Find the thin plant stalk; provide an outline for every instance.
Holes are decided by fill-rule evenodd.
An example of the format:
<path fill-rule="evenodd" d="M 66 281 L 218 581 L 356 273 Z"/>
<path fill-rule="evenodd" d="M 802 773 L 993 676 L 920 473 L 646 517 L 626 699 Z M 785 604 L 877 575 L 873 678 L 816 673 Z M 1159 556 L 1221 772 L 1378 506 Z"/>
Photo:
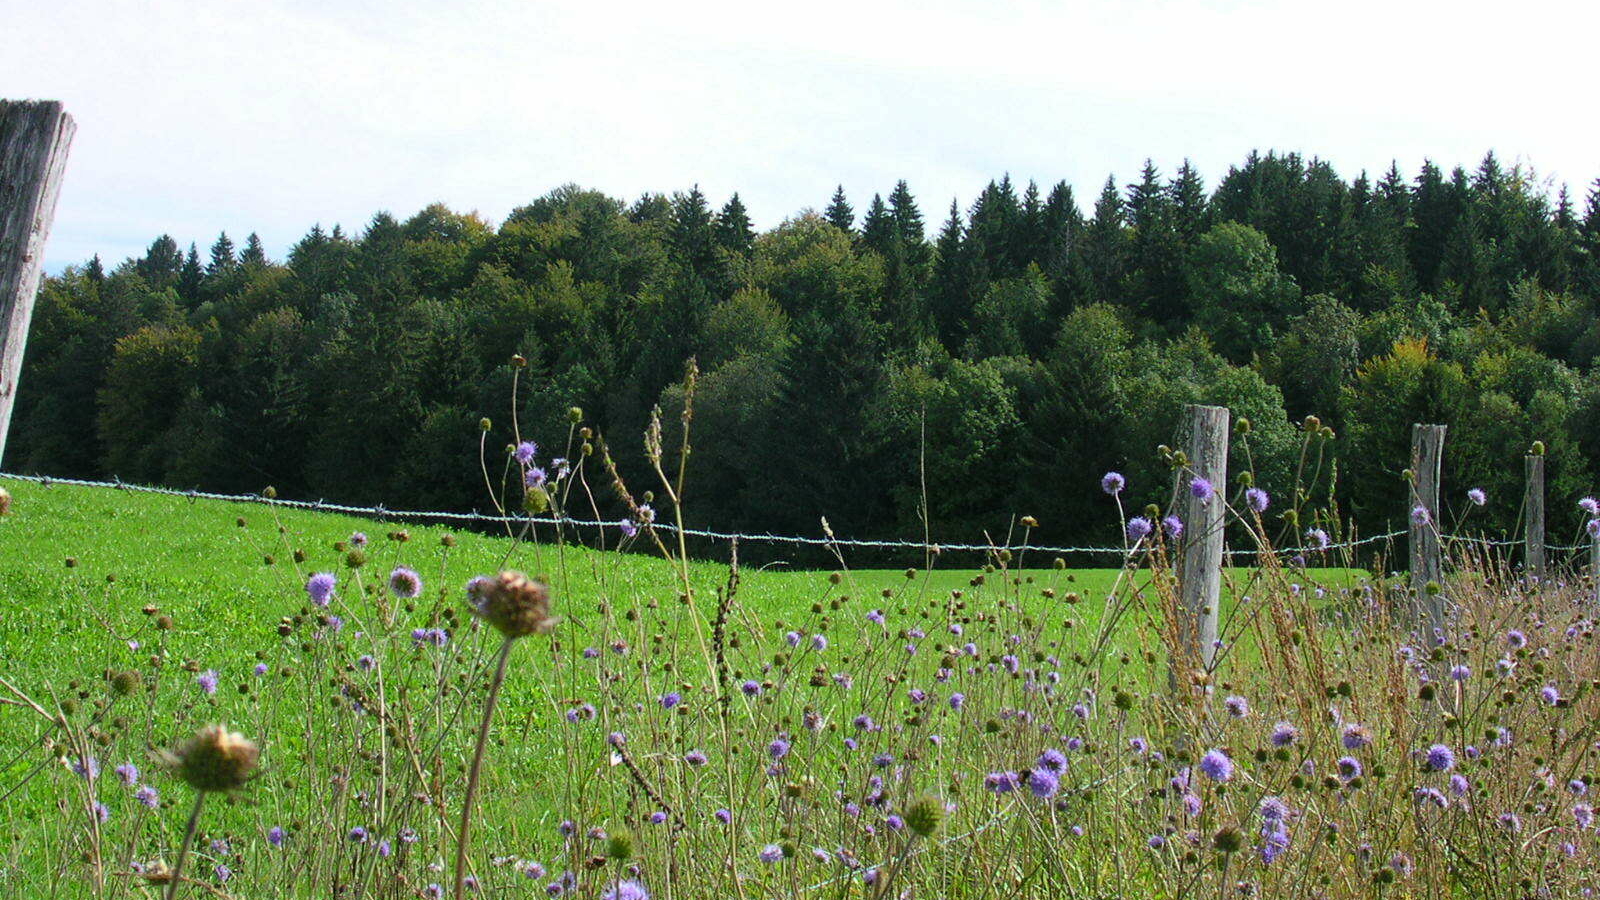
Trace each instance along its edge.
<path fill-rule="evenodd" d="M 203 807 L 206 791 L 197 791 L 194 805 L 186 826 L 185 833 L 166 891 L 165 900 L 173 900 L 177 895 L 182 878 L 183 869 L 197 831 L 198 823 Z"/>
<path fill-rule="evenodd" d="M 499 692 L 505 676 L 509 654 L 515 638 L 507 635 L 500 650 L 480 726 L 463 801 L 462 814 L 457 837 L 458 843 L 455 864 L 455 883 L 454 896 L 459 899 L 465 896 L 466 866 L 471 818 L 489 731 Z"/>

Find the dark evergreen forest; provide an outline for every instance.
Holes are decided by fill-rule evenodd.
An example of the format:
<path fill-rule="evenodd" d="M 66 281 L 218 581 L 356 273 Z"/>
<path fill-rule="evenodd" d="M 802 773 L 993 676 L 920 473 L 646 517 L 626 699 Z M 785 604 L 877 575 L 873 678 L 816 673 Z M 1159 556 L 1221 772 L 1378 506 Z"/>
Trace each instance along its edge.
<path fill-rule="evenodd" d="M 1223 403 L 1252 423 L 1234 453 L 1276 497 L 1292 488 L 1308 414 L 1332 429 L 1337 508 L 1371 533 L 1403 520 L 1410 423 L 1447 422 L 1446 503 L 1462 509 L 1470 486 L 1489 492 L 1477 527 L 1510 530 L 1519 516 L 1522 456 L 1536 439 L 1548 447 L 1553 539 L 1564 540 L 1580 524 L 1573 500 L 1595 486 L 1600 456 L 1600 180 L 1579 200 L 1489 156 L 1476 168 L 1344 178 L 1315 157 L 1253 153 L 1210 189 L 1187 163 L 1169 175 L 1148 164 L 1131 184 L 1110 177 L 1095 196 L 999 179 L 968 205 L 924 212 L 904 181 L 871 200 L 835 195 L 760 234 L 736 194 L 719 206 L 697 190 L 627 201 L 566 185 L 515 210 L 499 227 L 435 204 L 404 220 L 379 212 L 358 235 L 314 226 L 280 263 L 252 235 L 238 247 L 224 234 L 204 253 L 161 235 L 143 255 L 107 270 L 97 258 L 45 281 L 36 309 L 7 462 L 10 470 L 244 492 L 274 484 L 281 496 L 411 508 L 487 508 L 478 455 L 480 417 L 492 417 L 491 453 L 506 452 L 513 354 L 525 356 L 519 419 L 546 458 L 560 453 L 576 405 L 636 488 L 648 487 L 640 438 L 655 404 L 675 424 L 687 358 L 700 365 L 687 510 L 692 525 L 817 535 L 824 514 L 841 537 L 921 537 L 923 480 L 934 539 L 970 540 L 1005 531 L 1013 515 L 1037 516 L 1036 542 L 1109 542 L 1117 535 L 1098 477 L 1111 468 L 1128 474 L 1131 503 L 1164 502 L 1171 478 L 1156 446 L 1171 441 L 1184 403 Z M 603 515 L 622 515 L 599 469 L 589 469 Z"/>

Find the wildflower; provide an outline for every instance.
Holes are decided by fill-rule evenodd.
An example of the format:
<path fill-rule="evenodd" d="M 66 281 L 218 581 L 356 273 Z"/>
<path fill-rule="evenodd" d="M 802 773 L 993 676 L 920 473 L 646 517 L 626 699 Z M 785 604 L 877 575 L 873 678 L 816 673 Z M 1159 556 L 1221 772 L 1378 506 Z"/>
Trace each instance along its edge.
<path fill-rule="evenodd" d="M 212 725 L 204 727 L 192 738 L 175 750 L 160 754 L 163 762 L 193 788 L 199 791 L 229 791 L 240 787 L 249 779 L 259 760 L 259 750 L 253 742 L 221 725 Z"/>
<path fill-rule="evenodd" d="M 1467 491 L 1467 496 L 1470 502 L 1477 506 L 1481 507 L 1485 505 L 1487 500 L 1485 492 L 1479 488 L 1472 488 Z"/>
<path fill-rule="evenodd" d="M 214 670 L 208 670 L 196 676 L 195 682 L 205 694 L 210 695 L 215 694 L 218 688 L 219 678 L 219 674 Z"/>
<path fill-rule="evenodd" d="M 531 880 L 543 879 L 546 875 L 547 871 L 543 865 L 537 862 L 528 862 L 523 868 L 523 875 Z"/>
<path fill-rule="evenodd" d="M 1595 816 L 1593 808 L 1586 804 L 1579 803 L 1574 805 L 1571 811 L 1577 825 L 1582 829 L 1588 829 L 1593 825 Z"/>
<path fill-rule="evenodd" d="M 731 823 L 732 816 L 730 811 L 726 809 L 718 809 L 713 814 L 716 819 L 723 824 L 727 824 Z"/>
<path fill-rule="evenodd" d="M 388 583 L 390 590 L 398 599 L 414 599 L 421 594 L 423 586 L 422 581 L 417 572 L 405 566 L 398 566 L 391 572 Z"/>
<path fill-rule="evenodd" d="M 1559 704 L 1561 697 L 1558 689 L 1555 685 L 1551 684 L 1543 687 L 1540 692 L 1541 699 L 1548 705 L 1555 706 Z"/>
<path fill-rule="evenodd" d="M 1424 527 L 1431 523 L 1431 514 L 1427 508 L 1419 504 L 1412 509 L 1410 513 L 1410 520 L 1415 526 Z"/>
<path fill-rule="evenodd" d="M 791 630 L 784 635 L 784 641 L 787 646 L 791 648 L 796 648 L 801 643 L 802 637 L 799 632 Z"/>
<path fill-rule="evenodd" d="M 514 457 L 520 464 L 527 465 L 537 455 L 537 445 L 532 442 L 525 441 L 518 444 L 514 451 Z"/>
<path fill-rule="evenodd" d="M 531 466 L 524 472 L 524 485 L 529 488 L 542 488 L 547 484 L 548 478 L 546 471 L 542 468 L 535 466 Z"/>
<path fill-rule="evenodd" d="M 116 766 L 114 771 L 123 784 L 131 786 L 138 782 L 139 774 L 137 767 L 131 763 L 126 763 Z"/>
<path fill-rule="evenodd" d="M 948 701 L 949 705 L 952 710 L 961 710 L 965 701 L 965 695 L 960 692 L 955 692 L 950 695 Z"/>
<path fill-rule="evenodd" d="M 157 789 L 149 785 L 143 785 L 134 792 L 134 799 L 146 807 L 152 809 L 158 808 L 159 804 L 159 795 Z"/>
<path fill-rule="evenodd" d="M 866 619 L 876 624 L 882 625 L 886 623 L 884 613 L 880 610 L 875 609 L 870 611 L 866 615 Z"/>
<path fill-rule="evenodd" d="M 649 893 L 639 881 L 629 879 L 619 881 L 601 893 L 601 900 L 649 900 Z"/>
<path fill-rule="evenodd" d="M 441 900 L 444 896 L 444 889 L 439 883 L 431 883 L 422 889 L 422 897 L 428 900 Z M 551 886 L 556 888 L 556 885 Z"/>
<path fill-rule="evenodd" d="M 1306 532 L 1306 536 L 1315 550 L 1325 550 L 1329 548 L 1331 544 L 1331 540 L 1327 532 L 1320 528 L 1309 528 Z"/>
<path fill-rule="evenodd" d="M 740 690 L 747 696 L 754 697 L 760 695 L 762 691 L 761 685 L 757 682 L 753 680 L 745 680 L 741 685 Z"/>
<path fill-rule="evenodd" d="M 1588 521 L 1585 527 L 1587 533 L 1591 538 L 1600 539 L 1600 518 L 1596 518 Z"/>
<path fill-rule="evenodd" d="M 1414 868 L 1413 864 L 1409 856 L 1402 852 L 1398 852 L 1393 855 L 1389 861 L 1389 868 L 1401 877 L 1408 877 L 1412 872 Z"/>
<path fill-rule="evenodd" d="M 1270 497 L 1267 492 L 1259 488 L 1248 488 L 1245 494 L 1246 503 L 1250 509 L 1257 513 L 1262 513 L 1266 511 L 1270 503 Z"/>
<path fill-rule="evenodd" d="M 774 760 L 780 760 L 789 754 L 791 745 L 789 741 L 779 738 L 771 742 L 767 748 L 769 756 Z"/>
<path fill-rule="evenodd" d="M 921 689 L 917 688 L 912 688 L 906 693 L 913 704 L 919 705 L 927 701 L 927 693 Z"/>
<path fill-rule="evenodd" d="M 1526 646 L 1527 642 L 1527 637 L 1521 630 L 1513 629 L 1506 634 L 1506 644 L 1513 649 L 1520 649 Z"/>
<path fill-rule="evenodd" d="M 1186 792 L 1183 796 L 1183 804 L 1186 814 L 1191 818 L 1196 817 L 1200 814 L 1203 808 L 1203 804 L 1201 799 L 1197 794 L 1190 792 Z"/>
<path fill-rule="evenodd" d="M 92 804 L 93 813 L 101 823 L 108 821 L 110 817 L 110 813 L 109 808 L 105 806 L 102 802 L 96 801 Z"/>
<path fill-rule="evenodd" d="M 1441 792 L 1434 788 L 1426 788 L 1418 787 L 1414 793 L 1414 799 L 1418 806 L 1423 806 L 1430 803 L 1438 808 L 1443 809 L 1448 807 L 1448 800 Z"/>
<path fill-rule="evenodd" d="M 1148 750 L 1148 745 L 1144 738 L 1140 737 L 1134 737 L 1129 740 L 1130 749 L 1135 753 L 1141 755 L 1145 754 Z"/>
<path fill-rule="evenodd" d="M 1300 731 L 1289 722 L 1284 721 L 1276 724 L 1268 739 L 1274 747 L 1283 748 L 1295 744 L 1300 738 Z"/>
<path fill-rule="evenodd" d="M 353 843 L 365 843 L 369 838 L 369 833 L 364 827 L 356 826 L 350 830 L 346 839 Z"/>
<path fill-rule="evenodd" d="M 1286 802 L 1277 796 L 1270 796 L 1262 799 L 1258 810 L 1263 820 L 1269 822 L 1281 822 L 1287 820 L 1291 811 Z"/>
<path fill-rule="evenodd" d="M 1286 824 L 1280 821 L 1266 823 L 1262 830 L 1263 841 L 1259 848 L 1263 863 L 1269 865 L 1290 846 L 1290 837 Z"/>
<path fill-rule="evenodd" d="M 1132 542 L 1137 543 L 1145 538 L 1152 532 L 1153 528 L 1151 521 L 1147 518 L 1141 516 L 1132 518 L 1127 522 L 1126 529 L 1127 538 Z"/>
<path fill-rule="evenodd" d="M 1177 515 L 1168 515 L 1162 519 L 1163 528 L 1170 537 L 1175 538 L 1181 537 L 1184 530 L 1184 526 L 1182 521 Z"/>
<path fill-rule="evenodd" d="M 632 538 L 636 536 L 638 532 L 637 526 L 630 519 L 622 519 L 618 521 L 617 525 L 624 538 Z"/>
<path fill-rule="evenodd" d="M 1600 515 L 1600 501 L 1597 501 L 1593 496 L 1582 498 L 1578 504 L 1582 510 L 1592 516 Z"/>
<path fill-rule="evenodd" d="M 1037 798 L 1045 799 L 1054 795 L 1059 789 L 1059 777 L 1053 772 L 1042 767 L 1031 770 L 1028 774 L 1027 783 L 1030 790 Z"/>
<path fill-rule="evenodd" d="M 812 649 L 819 652 L 827 649 L 828 643 L 826 636 L 821 634 L 814 634 L 811 640 Z"/>
<path fill-rule="evenodd" d="M 1513 813 L 1508 812 L 1500 814 L 1497 818 L 1497 822 L 1501 828 L 1509 832 L 1514 833 L 1520 832 L 1522 825 L 1519 817 Z"/>
<path fill-rule="evenodd" d="M 267 840 L 270 845 L 276 847 L 282 846 L 286 839 L 286 831 L 280 826 L 274 826 L 267 831 Z"/>
<path fill-rule="evenodd" d="M 370 671 L 376 667 L 376 659 L 370 655 L 364 654 L 357 659 L 355 664 L 357 668 L 363 671 Z"/>
<path fill-rule="evenodd" d="M 1449 673 L 1452 680 L 1459 682 L 1465 682 L 1470 678 L 1471 672 L 1469 667 L 1463 664 L 1457 664 L 1451 668 Z"/>
<path fill-rule="evenodd" d="M 1230 695 L 1224 701 L 1225 708 L 1230 715 L 1235 718 L 1243 718 L 1249 715 L 1250 709 L 1249 703 L 1244 697 L 1236 695 Z"/>
<path fill-rule="evenodd" d="M 549 588 L 542 582 L 530 579 L 518 572 L 504 570 L 479 590 L 483 600 L 476 613 L 509 639 L 549 631 L 554 627 L 555 621 L 550 614 Z"/>
<path fill-rule="evenodd" d="M 1153 834 L 1148 837 L 1146 842 L 1148 847 L 1152 850 L 1159 850 L 1163 848 L 1166 842 L 1164 836 L 1157 834 Z"/>
<path fill-rule="evenodd" d="M 1101 488 L 1106 494 L 1114 496 L 1118 494 L 1124 489 L 1126 482 L 1125 478 L 1121 474 L 1114 471 L 1109 471 L 1101 478 Z"/>
<path fill-rule="evenodd" d="M 1568 791 L 1575 796 L 1583 796 L 1587 794 L 1588 790 L 1588 785 L 1580 779 L 1572 779 L 1567 784 Z"/>
<path fill-rule="evenodd" d="M 332 595 L 337 581 L 336 576 L 331 573 L 323 572 L 314 574 L 307 581 L 306 590 L 311 601 L 315 606 L 325 608 L 330 604 Z"/>
<path fill-rule="evenodd" d="M 1356 750 L 1361 749 L 1371 744 L 1372 740 L 1371 732 L 1365 727 L 1351 722 L 1343 728 L 1341 738 L 1343 747 L 1348 750 Z"/>
<path fill-rule="evenodd" d="M 266 675 L 269 670 L 269 666 L 264 662 L 258 662 L 253 668 L 254 674 L 259 677 Z"/>
<path fill-rule="evenodd" d="M 681 694 L 674 692 L 670 692 L 660 697 L 660 704 L 664 710 L 670 710 L 679 705 L 682 700 Z"/>
<path fill-rule="evenodd" d="M 1203 503 L 1210 500 L 1214 495 L 1215 491 L 1210 481 L 1204 478 L 1196 476 L 1192 480 L 1190 484 L 1190 492 L 1193 497 L 1199 500 Z"/>
<path fill-rule="evenodd" d="M 1203 756 L 1198 765 L 1201 772 L 1214 781 L 1225 783 L 1233 777 L 1234 763 L 1221 749 L 1212 749 Z"/>
<path fill-rule="evenodd" d="M 1036 765 L 1041 768 L 1059 774 L 1065 771 L 1068 765 L 1068 760 L 1065 754 L 1055 748 L 1048 748 L 1039 754 Z"/>
<path fill-rule="evenodd" d="M 665 823 L 669 817 L 666 812 L 658 810 L 659 811 L 652 812 L 648 819 L 651 824 L 658 825 Z"/>
<path fill-rule="evenodd" d="M 1455 765 L 1455 756 L 1451 748 L 1443 744 L 1434 744 L 1427 751 L 1425 757 L 1425 764 L 1430 769 L 1441 772 L 1450 770 Z"/>
<path fill-rule="evenodd" d="M 1458 773 L 1451 776 L 1448 782 L 1451 792 L 1458 797 L 1466 796 L 1470 791 L 1471 787 L 1469 779 Z"/>
<path fill-rule="evenodd" d="M 1013 792 L 1019 786 L 1020 778 L 1015 771 L 998 771 L 989 773 L 985 778 L 985 788 L 998 796 Z"/>

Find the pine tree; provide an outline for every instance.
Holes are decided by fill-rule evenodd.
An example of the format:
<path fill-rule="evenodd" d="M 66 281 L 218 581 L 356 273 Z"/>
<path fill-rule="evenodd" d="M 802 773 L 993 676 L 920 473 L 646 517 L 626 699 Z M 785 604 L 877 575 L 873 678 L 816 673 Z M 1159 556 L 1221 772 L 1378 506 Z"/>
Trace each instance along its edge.
<path fill-rule="evenodd" d="M 219 236 L 210 249 L 210 262 L 206 269 L 206 274 L 210 277 L 221 277 L 232 273 L 238 264 L 233 243 L 224 230 Z"/>
<path fill-rule="evenodd" d="M 1208 199 L 1202 178 L 1189 160 L 1185 159 L 1169 187 L 1174 223 L 1182 246 L 1189 246 L 1209 228 L 1208 216 L 1209 212 Z"/>
<path fill-rule="evenodd" d="M 715 224 L 716 240 L 719 245 L 730 252 L 741 254 L 747 254 L 753 246 L 755 235 L 750 218 L 737 192 L 735 192 L 719 213 Z"/>
<path fill-rule="evenodd" d="M 862 244 L 886 257 L 892 252 L 897 240 L 894 218 L 879 194 L 875 194 L 862 223 Z"/>
<path fill-rule="evenodd" d="M 1122 283 L 1129 263 L 1129 246 L 1125 229 L 1123 201 L 1114 176 L 1109 176 L 1095 205 L 1095 212 L 1086 229 L 1084 258 L 1090 280 L 1091 300 L 1117 303 L 1123 300 Z"/>
<path fill-rule="evenodd" d="M 1083 246 L 1084 221 L 1071 187 L 1064 180 L 1056 184 L 1046 201 L 1042 217 L 1043 251 L 1040 265 L 1051 280 L 1057 298 L 1059 310 L 1063 313 L 1078 305 L 1089 293 L 1089 277 L 1084 265 Z"/>
<path fill-rule="evenodd" d="M 200 302 L 203 283 L 205 279 L 205 271 L 201 264 L 196 245 L 192 241 L 177 279 L 177 290 L 180 297 L 187 304 L 192 307 Z"/>
<path fill-rule="evenodd" d="M 264 247 L 257 233 L 253 232 L 248 235 L 245 245 L 239 256 L 240 263 L 247 269 L 257 269 L 267 267 L 268 261 Z"/>
<path fill-rule="evenodd" d="M 182 263 L 182 256 L 177 243 L 170 235 L 163 234 L 150 245 L 144 257 L 135 263 L 135 270 L 152 289 L 159 290 L 171 285 L 176 278 Z"/>
<path fill-rule="evenodd" d="M 937 336 L 947 349 L 959 348 L 965 336 L 967 320 L 973 306 L 971 270 L 972 251 L 966 242 L 967 233 L 957 201 L 953 200 L 948 218 L 942 228 L 935 244 L 933 270 L 929 291 L 929 305 Z"/>
<path fill-rule="evenodd" d="M 679 194 L 674 198 L 672 220 L 667 240 L 676 260 L 690 270 L 696 277 L 705 278 L 711 274 L 715 261 L 716 232 L 712 213 L 704 195 L 696 185 L 686 194 Z"/>
<path fill-rule="evenodd" d="M 98 285 L 103 283 L 105 279 L 105 273 L 102 262 L 98 254 L 95 254 L 86 265 L 85 270 L 85 275 L 93 282 Z"/>
<path fill-rule="evenodd" d="M 847 234 L 853 233 L 854 225 L 854 211 L 847 199 L 842 184 L 837 187 L 827 208 L 824 217 L 827 222 Z"/>

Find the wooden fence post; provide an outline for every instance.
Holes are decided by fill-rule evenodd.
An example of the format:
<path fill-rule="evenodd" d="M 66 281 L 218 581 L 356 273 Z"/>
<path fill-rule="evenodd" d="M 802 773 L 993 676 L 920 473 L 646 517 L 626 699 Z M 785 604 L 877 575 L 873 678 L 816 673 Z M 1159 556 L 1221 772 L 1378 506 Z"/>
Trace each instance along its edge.
<path fill-rule="evenodd" d="M 1407 509 L 1409 531 L 1411 585 L 1424 605 L 1430 628 L 1442 630 L 1446 623 L 1446 602 L 1442 592 L 1429 593 L 1428 585 L 1442 585 L 1442 569 L 1440 555 L 1440 536 L 1438 524 L 1440 473 L 1446 425 L 1413 424 L 1411 467 L 1412 479 Z"/>
<path fill-rule="evenodd" d="M 1600 532 L 1591 536 L 1591 547 L 1590 551 L 1591 563 L 1591 574 L 1593 582 L 1595 603 L 1600 604 Z"/>
<path fill-rule="evenodd" d="M 1224 509 L 1227 484 L 1230 414 L 1226 407 L 1189 405 L 1190 433 L 1186 452 L 1190 469 L 1180 476 L 1180 505 L 1184 526 L 1181 583 L 1185 617 L 1178 630 L 1186 645 L 1196 651 L 1196 655 L 1209 671 L 1216 654 L 1219 624 L 1220 587 L 1223 556 Z M 1194 479 L 1205 479 L 1212 487 L 1212 496 L 1198 497 L 1193 489 Z"/>
<path fill-rule="evenodd" d="M 38 289 L 44 247 L 52 222 L 75 125 L 58 101 L 0 101 L 0 463 L 3 459 L 34 300 Z"/>
<path fill-rule="evenodd" d="M 1543 579 L 1546 569 L 1545 503 L 1545 457 L 1541 454 L 1531 453 L 1525 457 L 1525 521 L 1524 526 L 1525 570 L 1528 575 Z"/>

